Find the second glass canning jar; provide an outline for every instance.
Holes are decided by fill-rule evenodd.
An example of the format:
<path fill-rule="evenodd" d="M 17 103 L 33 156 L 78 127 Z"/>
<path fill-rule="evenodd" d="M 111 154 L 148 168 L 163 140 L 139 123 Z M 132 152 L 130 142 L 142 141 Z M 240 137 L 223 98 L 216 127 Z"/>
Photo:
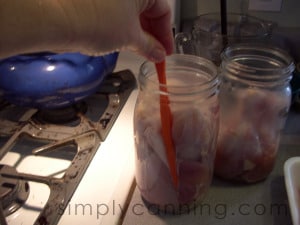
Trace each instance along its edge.
<path fill-rule="evenodd" d="M 210 185 L 213 173 L 213 169 L 216 143 L 219 121 L 219 111 L 218 92 L 219 84 L 216 67 L 213 63 L 207 60 L 196 56 L 188 55 L 173 55 L 166 58 L 166 71 L 167 83 L 166 87 L 167 91 L 162 91 L 161 85 L 158 82 L 157 75 L 154 64 L 150 62 L 145 63 L 140 67 L 139 82 L 139 92 L 136 104 L 134 118 L 134 128 L 136 152 L 136 178 L 137 186 L 145 202 L 165 213 L 180 213 L 193 208 L 202 200 Z M 176 171 L 178 178 L 178 187 L 174 184 L 171 176 L 167 159 L 166 152 L 161 130 L 160 109 L 160 95 L 168 96 L 172 119 L 171 135 L 175 148 Z"/>
<path fill-rule="evenodd" d="M 280 139 L 280 133 L 284 125 L 287 114 L 290 106 L 291 96 L 291 89 L 289 83 L 291 79 L 294 66 L 292 58 L 284 51 L 275 47 L 250 44 L 239 44 L 230 46 L 224 50 L 222 54 L 221 75 L 220 100 L 220 126 L 215 164 L 215 174 L 223 178 L 231 180 L 236 180 L 248 183 L 257 182 L 266 178 L 272 170 L 275 162 Z"/>

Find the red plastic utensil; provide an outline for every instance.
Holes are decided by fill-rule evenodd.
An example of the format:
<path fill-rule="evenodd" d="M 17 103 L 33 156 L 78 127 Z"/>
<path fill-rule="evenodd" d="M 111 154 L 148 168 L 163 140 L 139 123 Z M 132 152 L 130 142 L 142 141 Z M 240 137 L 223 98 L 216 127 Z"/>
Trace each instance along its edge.
<path fill-rule="evenodd" d="M 178 183 L 178 178 L 176 164 L 176 155 L 175 150 L 174 143 L 172 139 L 172 116 L 171 111 L 169 105 L 169 99 L 167 95 L 161 94 L 160 95 L 160 112 L 162 128 L 162 135 L 165 146 L 166 154 L 169 166 L 170 171 L 174 185 L 177 189 Z M 159 82 L 160 84 L 160 91 L 164 92 L 165 93 L 167 92 L 165 66 L 165 61 L 161 61 L 163 62 L 157 63 L 155 64 Z"/>

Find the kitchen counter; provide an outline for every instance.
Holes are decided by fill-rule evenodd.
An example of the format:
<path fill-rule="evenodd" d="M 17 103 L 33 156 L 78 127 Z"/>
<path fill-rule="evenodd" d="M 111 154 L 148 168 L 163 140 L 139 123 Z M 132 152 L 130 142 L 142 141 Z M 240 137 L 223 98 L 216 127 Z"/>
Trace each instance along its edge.
<path fill-rule="evenodd" d="M 180 225 L 184 224 L 193 225 L 199 224 L 208 225 L 218 225 L 222 224 L 231 225 L 263 225 L 267 224 L 278 225 L 292 225 L 284 179 L 283 168 L 284 162 L 289 158 L 295 156 L 300 156 L 300 112 L 290 111 L 282 137 L 275 168 L 266 180 L 255 184 L 247 185 L 234 184 L 214 178 L 211 187 L 204 200 L 195 210 L 181 215 L 166 215 L 154 211 L 150 212 L 146 207 L 141 199 L 139 191 L 135 188 L 131 197 L 126 214 L 123 221 L 123 225 L 134 225 L 138 224 L 149 225 Z"/>

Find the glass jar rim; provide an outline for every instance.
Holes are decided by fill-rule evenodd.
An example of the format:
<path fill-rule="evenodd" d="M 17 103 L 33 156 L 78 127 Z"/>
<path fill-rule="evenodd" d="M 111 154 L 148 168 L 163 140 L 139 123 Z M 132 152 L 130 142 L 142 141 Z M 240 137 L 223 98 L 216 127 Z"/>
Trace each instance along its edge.
<path fill-rule="evenodd" d="M 288 81 L 292 78 L 292 73 L 295 68 L 294 62 L 291 56 L 284 50 L 278 47 L 271 44 L 265 44 L 255 43 L 257 44 L 249 43 L 239 43 L 241 44 L 236 44 L 226 47 L 221 54 L 222 63 L 221 64 L 221 69 L 230 73 L 230 74 L 243 79 L 252 79 L 263 82 L 283 80 Z"/>
<path fill-rule="evenodd" d="M 158 80 L 153 81 L 148 78 L 156 73 L 154 63 L 149 61 L 144 61 L 141 66 L 139 73 L 144 76 L 139 76 L 140 78 L 145 79 L 149 82 L 160 87 L 165 87 L 171 90 L 179 90 L 185 88 L 189 88 L 193 89 L 196 88 L 200 90 L 206 89 L 205 86 L 212 85 L 219 82 L 218 75 L 218 71 L 216 65 L 211 61 L 202 57 L 193 55 L 183 54 L 173 54 L 166 57 L 166 71 L 170 70 L 170 66 L 174 66 L 178 71 L 187 69 L 192 72 L 198 73 L 205 73 L 210 76 L 208 80 L 196 82 L 192 84 L 186 85 L 172 85 L 168 84 L 164 85 L 158 83 Z M 147 74 L 142 70 L 147 67 L 151 68 L 151 73 Z M 176 66 L 176 62 L 181 63 L 187 63 L 190 67 L 177 65 Z M 139 80 L 142 82 L 144 81 Z M 194 68 L 192 66 L 196 67 Z"/>
<path fill-rule="evenodd" d="M 175 73 L 182 72 L 186 71 L 195 74 L 195 76 L 199 76 L 199 82 L 195 82 L 184 85 L 160 84 L 158 81 L 155 68 L 155 63 L 148 61 L 143 62 L 140 68 L 139 75 L 139 79 L 140 85 L 147 81 L 148 82 L 162 92 L 163 88 L 168 92 L 164 94 L 173 95 L 188 95 L 217 89 L 219 82 L 219 76 L 217 68 L 215 64 L 211 61 L 207 59 L 198 56 L 185 54 L 173 54 L 166 57 L 166 70 L 168 75 L 168 71 L 175 71 Z M 204 75 L 208 79 L 200 79 L 200 74 Z M 154 76 L 155 74 L 155 79 L 150 79 Z M 182 65 L 183 62 L 186 65 Z"/>

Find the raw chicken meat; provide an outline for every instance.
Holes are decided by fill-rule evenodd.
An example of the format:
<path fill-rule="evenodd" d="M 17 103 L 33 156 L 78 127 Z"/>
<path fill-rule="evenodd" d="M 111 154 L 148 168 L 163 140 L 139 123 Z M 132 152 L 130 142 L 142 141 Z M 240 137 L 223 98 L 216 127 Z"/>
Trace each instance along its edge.
<path fill-rule="evenodd" d="M 222 96 L 225 98 L 231 99 L 234 106 L 230 105 L 221 99 L 220 127 L 217 146 L 217 150 L 214 170 L 216 175 L 226 179 L 242 181 L 250 183 L 259 181 L 265 179 L 272 170 L 275 163 L 280 137 L 280 132 L 284 124 L 286 114 L 289 108 L 289 98 L 270 91 L 257 89 L 249 89 L 247 90 L 235 90 L 234 96 Z"/>
<path fill-rule="evenodd" d="M 213 96 L 211 102 L 201 105 L 194 101 L 184 104 L 170 103 L 173 119 L 172 134 L 175 147 L 176 155 L 177 172 L 179 181 L 178 187 L 175 187 L 172 181 L 165 152 L 165 149 L 161 135 L 161 125 L 160 120 L 158 95 L 153 95 L 141 94 L 137 102 L 134 119 L 136 154 L 136 178 L 137 184 L 142 196 L 146 202 L 156 205 L 159 209 L 172 213 L 181 213 L 183 209 L 192 208 L 202 199 L 207 190 L 210 185 L 212 177 L 218 126 L 218 98 Z"/>

